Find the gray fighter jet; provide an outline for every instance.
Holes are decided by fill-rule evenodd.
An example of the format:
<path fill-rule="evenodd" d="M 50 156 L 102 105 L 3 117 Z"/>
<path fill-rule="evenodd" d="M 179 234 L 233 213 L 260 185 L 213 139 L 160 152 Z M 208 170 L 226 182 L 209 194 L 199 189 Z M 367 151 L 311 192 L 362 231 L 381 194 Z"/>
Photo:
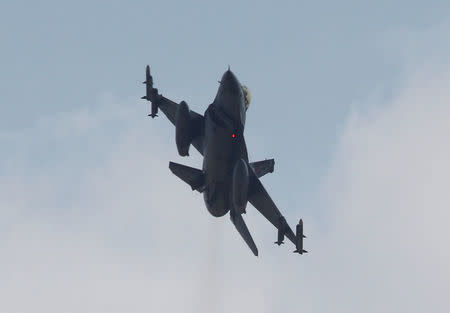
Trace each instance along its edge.
<path fill-rule="evenodd" d="M 296 247 L 295 253 L 303 254 L 307 252 L 303 247 L 303 222 L 300 218 L 295 235 L 259 180 L 265 174 L 273 172 L 274 168 L 274 159 L 253 162 L 249 162 L 246 144 L 244 138 L 244 130 L 247 110 L 250 102 L 250 94 L 247 88 L 241 84 L 229 68 L 223 75 L 220 81 L 220 85 L 213 103 L 209 105 L 203 116 L 190 110 L 186 102 L 176 103 L 159 94 L 157 89 L 153 87 L 153 79 L 148 65 L 146 71 L 146 95 L 141 98 L 151 102 L 151 112 L 149 116 L 156 117 L 159 109 L 165 114 L 175 127 L 175 138 L 179 155 L 188 156 L 191 143 L 204 158 L 202 170 L 171 162 L 169 164 L 170 170 L 193 189 L 203 194 L 206 206 L 209 212 L 216 217 L 220 217 L 230 212 L 230 219 L 255 256 L 259 255 L 258 250 L 241 215 L 245 212 L 248 201 L 279 230 L 275 244 L 282 245 L 285 235 Z"/>

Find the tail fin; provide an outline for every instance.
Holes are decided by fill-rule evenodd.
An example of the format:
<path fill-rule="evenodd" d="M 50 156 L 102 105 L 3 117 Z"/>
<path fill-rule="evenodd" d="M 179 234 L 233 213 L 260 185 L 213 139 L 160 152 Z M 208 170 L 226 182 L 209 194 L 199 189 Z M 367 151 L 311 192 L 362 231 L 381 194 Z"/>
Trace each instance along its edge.
<path fill-rule="evenodd" d="M 230 211 L 230 218 L 233 223 L 238 231 L 239 233 L 247 244 L 250 249 L 255 256 L 258 256 L 258 250 L 248 229 L 240 213 L 235 212 L 233 208 Z"/>
<path fill-rule="evenodd" d="M 191 186 L 192 190 L 196 190 L 200 192 L 204 191 L 205 180 L 203 171 L 197 169 L 173 162 L 169 162 L 169 168 L 172 172 L 174 174 L 189 185 Z"/>

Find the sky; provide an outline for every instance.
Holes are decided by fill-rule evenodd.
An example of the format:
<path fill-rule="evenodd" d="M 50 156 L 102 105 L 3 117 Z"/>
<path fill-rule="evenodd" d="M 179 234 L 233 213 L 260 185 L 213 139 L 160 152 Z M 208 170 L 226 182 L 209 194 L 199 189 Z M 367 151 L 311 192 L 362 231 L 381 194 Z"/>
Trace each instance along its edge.
<path fill-rule="evenodd" d="M 285 2 L 145 1 L 40 1 L 3 1 L 0 5 L 0 107 L 0 312 L 9 312 L 250 312 L 448 312 L 450 308 L 450 226 L 449 161 L 450 105 L 450 4 L 446 1 L 359 1 Z M 251 161 L 275 157 L 275 171 L 261 180 L 292 227 L 302 217 L 305 225 L 307 256 L 293 255 L 293 245 L 275 246 L 276 230 L 249 205 L 245 219 L 259 249 L 259 257 L 254 257 L 226 216 L 214 219 L 206 210 L 201 196 L 168 171 L 169 160 L 201 168 L 201 157 L 197 152 L 187 159 L 177 156 L 173 127 L 164 117 L 148 120 L 149 105 L 142 100 L 144 71 L 149 63 L 157 89 L 175 101 L 186 100 L 192 110 L 203 113 L 216 94 L 219 79 L 228 66 L 252 92 L 245 133 Z"/>

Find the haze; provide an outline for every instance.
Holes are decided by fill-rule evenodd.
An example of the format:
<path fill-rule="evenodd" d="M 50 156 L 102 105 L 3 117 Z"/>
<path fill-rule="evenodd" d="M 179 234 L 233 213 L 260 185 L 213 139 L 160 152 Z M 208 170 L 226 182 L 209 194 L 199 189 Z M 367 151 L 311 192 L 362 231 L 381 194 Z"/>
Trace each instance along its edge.
<path fill-rule="evenodd" d="M 379 1 L 371 3 L 352 1 L 242 3 L 238 1 L 155 2 L 151 1 L 79 1 L 75 3 L 56 1 L 4 1 L 0 6 L 1 69 L 0 76 L 0 312 L 334 312 L 450 312 L 450 221 L 449 164 L 450 104 L 450 4 L 446 1 Z M 177 157 L 173 128 L 165 118 L 147 119 L 148 104 L 138 98 L 143 95 L 144 65 L 150 64 L 157 89 L 177 101 L 185 100 L 194 111 L 203 112 L 216 94 L 217 82 L 228 65 L 253 94 L 247 116 L 246 137 L 251 161 L 275 157 L 275 172 L 261 179 L 291 225 L 304 218 L 308 256 L 294 256 L 292 246 L 275 246 L 276 230 L 249 205 L 246 220 L 261 254 L 254 258 L 227 218 L 217 219 L 207 213 L 201 197 L 168 171 L 169 160 L 200 168 L 199 154 L 186 158 Z"/>

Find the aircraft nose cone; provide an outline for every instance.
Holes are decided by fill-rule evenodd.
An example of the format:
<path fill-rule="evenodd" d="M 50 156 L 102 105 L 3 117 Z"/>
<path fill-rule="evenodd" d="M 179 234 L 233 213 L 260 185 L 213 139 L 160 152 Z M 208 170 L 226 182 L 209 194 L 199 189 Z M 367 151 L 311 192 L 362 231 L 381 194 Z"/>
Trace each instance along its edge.
<path fill-rule="evenodd" d="M 241 126 L 245 124 L 245 107 L 243 93 L 240 83 L 234 74 L 228 69 L 223 75 L 221 80 L 219 89 L 214 102 L 223 109 L 225 113 L 237 123 L 240 122 Z"/>
<path fill-rule="evenodd" d="M 235 75 L 228 69 L 223 75 L 221 80 L 221 84 L 224 89 L 233 92 L 239 92 L 241 87 L 239 82 Z"/>

